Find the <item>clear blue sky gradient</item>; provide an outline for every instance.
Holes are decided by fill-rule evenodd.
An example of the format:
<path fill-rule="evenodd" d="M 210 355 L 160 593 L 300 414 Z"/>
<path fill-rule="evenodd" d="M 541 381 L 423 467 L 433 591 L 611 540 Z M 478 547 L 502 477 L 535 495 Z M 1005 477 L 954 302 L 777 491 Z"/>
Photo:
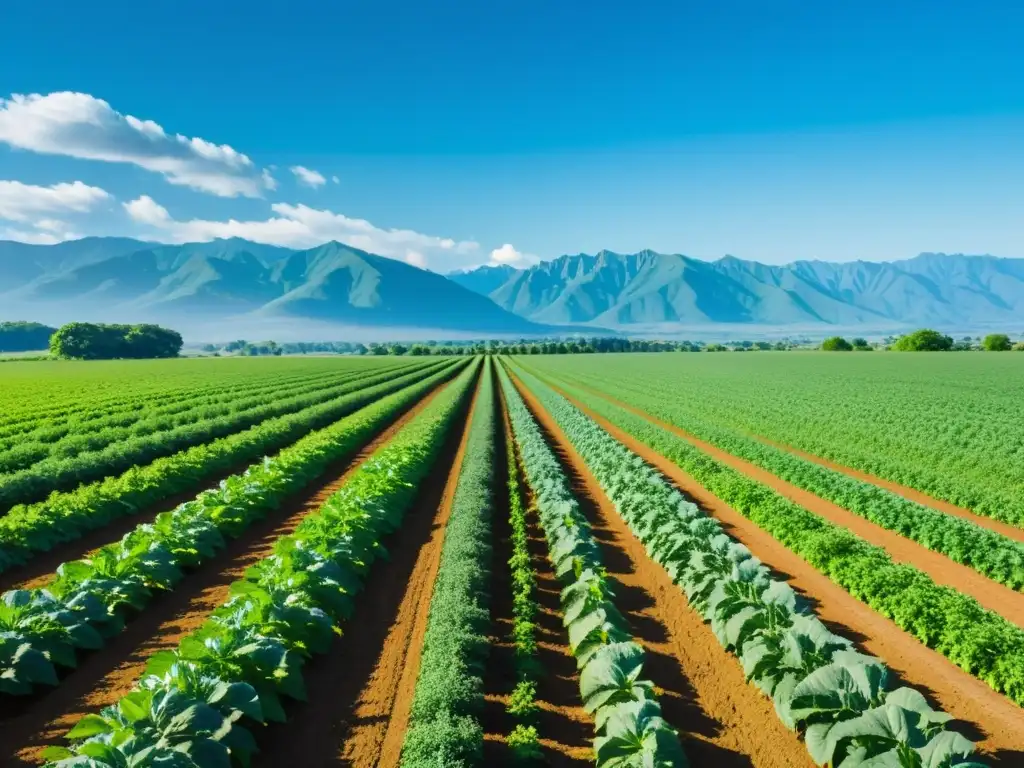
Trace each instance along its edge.
<path fill-rule="evenodd" d="M 927 249 L 1024 257 L 1024 2 L 720 0 L 700 2 L 346 2 L 19 2 L 6 4 L 0 22 L 0 96 L 75 89 L 104 99 L 121 112 L 156 121 L 171 131 L 229 144 L 262 165 L 306 165 L 343 181 L 317 191 L 282 190 L 277 199 L 323 207 L 385 227 L 401 227 L 458 239 L 477 238 L 488 250 L 505 242 L 546 259 L 567 252 L 652 248 L 714 259 L 726 253 L 777 264 L 800 258 L 883 260 L 909 257 Z M 0 150 L 0 178 L 46 184 L 79 178 L 123 197 L 151 194 L 180 218 L 264 217 L 265 203 L 200 195 L 133 168 Z"/>

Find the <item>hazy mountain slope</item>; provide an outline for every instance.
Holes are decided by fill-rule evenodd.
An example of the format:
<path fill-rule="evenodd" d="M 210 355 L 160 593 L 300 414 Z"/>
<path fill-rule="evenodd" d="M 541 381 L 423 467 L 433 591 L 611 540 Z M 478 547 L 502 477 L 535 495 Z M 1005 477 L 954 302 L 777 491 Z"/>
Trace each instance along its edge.
<path fill-rule="evenodd" d="M 263 307 L 260 313 L 307 317 L 349 324 L 401 326 L 429 325 L 433 327 L 491 332 L 508 332 L 537 330 L 533 324 L 500 308 L 491 301 L 441 276 L 392 259 L 374 255 L 336 243 L 330 243 L 321 247 L 292 254 L 274 269 L 275 282 L 287 291 Z"/>
<path fill-rule="evenodd" d="M 509 265 L 485 265 L 474 269 L 453 271 L 445 276 L 451 280 L 477 293 L 486 295 L 507 281 L 510 276 L 517 270 Z"/>
<path fill-rule="evenodd" d="M 31 281 L 45 275 L 50 275 L 89 264 L 124 255 L 149 246 L 151 244 L 128 238 L 108 238 L 90 237 L 51 245 L 39 245 L 8 241 L 0 241 L 0 294 L 19 288 Z"/>
<path fill-rule="evenodd" d="M 39 318 L 58 324 L 72 319 L 162 322 L 174 326 L 225 319 L 235 327 L 247 327 L 239 318 L 249 318 L 257 327 L 274 329 L 274 318 L 284 319 L 292 330 L 303 321 L 359 327 L 476 331 L 490 333 L 543 333 L 550 330 L 504 310 L 485 297 L 432 272 L 333 243 L 301 252 L 234 239 L 179 245 L 156 245 L 132 241 L 93 239 L 76 247 L 61 246 L 43 247 L 0 243 L 13 260 L 43 248 L 19 274 L 19 280 L 0 285 L 0 310 L 6 316 Z"/>
<path fill-rule="evenodd" d="M 728 257 L 710 263 L 679 255 L 664 255 L 647 251 L 624 255 L 603 251 L 594 256 L 583 254 L 563 257 L 510 273 L 506 282 L 486 293 L 501 307 L 542 323 L 597 323 L 608 326 L 661 324 L 746 323 L 765 325 L 827 324 L 845 326 L 890 324 L 955 326 L 1024 321 L 1024 260 L 925 253 L 911 260 L 888 263 L 857 262 L 838 264 L 805 261 L 777 267 Z M 472 273 L 451 278 L 471 288 L 475 285 Z"/>

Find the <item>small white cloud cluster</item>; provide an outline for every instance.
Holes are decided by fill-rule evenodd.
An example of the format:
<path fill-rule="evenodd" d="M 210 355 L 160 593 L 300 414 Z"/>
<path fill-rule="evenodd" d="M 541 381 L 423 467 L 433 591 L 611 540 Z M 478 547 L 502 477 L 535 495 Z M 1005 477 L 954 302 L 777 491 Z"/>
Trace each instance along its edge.
<path fill-rule="evenodd" d="M 516 250 L 513 245 L 507 243 L 498 248 L 491 251 L 490 258 L 491 265 L 507 265 L 517 267 L 522 267 L 538 262 L 537 257 L 530 254 L 523 253 Z"/>
<path fill-rule="evenodd" d="M 410 230 L 378 228 L 366 220 L 352 218 L 326 210 L 315 209 L 307 206 L 278 203 L 271 206 L 274 216 L 264 220 L 243 221 L 232 219 L 225 221 L 194 219 L 181 221 L 173 218 L 166 209 L 148 196 L 142 196 L 123 205 L 130 217 L 138 223 L 157 229 L 163 238 L 175 242 L 206 241 L 216 238 L 238 237 L 259 242 L 296 248 L 312 247 L 334 240 L 365 251 L 402 260 L 422 268 L 447 266 L 431 263 L 438 258 L 446 261 L 474 256 L 479 253 L 479 244 L 472 241 L 460 241 L 423 234 Z"/>
<path fill-rule="evenodd" d="M 0 180 L 0 219 L 17 223 L 19 227 L 0 230 L 3 237 L 32 243 L 49 244 L 77 237 L 66 222 L 54 217 L 70 213 L 83 213 L 91 211 L 112 198 L 105 190 L 76 181 L 72 183 L 60 183 L 49 186 L 28 185 L 18 181 Z"/>
<path fill-rule="evenodd" d="M 293 166 L 289 169 L 296 177 L 300 184 L 314 188 L 322 186 L 326 184 L 326 179 L 323 175 L 316 171 L 302 166 Z"/>
<path fill-rule="evenodd" d="M 272 189 L 277 185 L 269 175 L 255 168 L 250 158 L 225 144 L 219 145 L 203 139 L 168 133 L 157 123 L 117 112 L 107 102 L 84 93 L 58 92 L 49 94 L 14 95 L 9 99 L 0 99 L 0 141 L 13 147 L 41 153 L 118 163 L 128 163 L 162 175 L 171 183 L 226 197 L 244 196 L 259 197 L 264 189 Z"/>

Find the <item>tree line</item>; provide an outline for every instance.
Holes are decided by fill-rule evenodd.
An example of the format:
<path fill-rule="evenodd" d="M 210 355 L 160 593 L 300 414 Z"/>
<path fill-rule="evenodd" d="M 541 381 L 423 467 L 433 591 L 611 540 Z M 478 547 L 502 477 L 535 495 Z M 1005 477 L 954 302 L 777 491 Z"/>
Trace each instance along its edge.
<path fill-rule="evenodd" d="M 995 333 L 973 339 L 969 336 L 956 340 L 949 336 L 931 329 L 920 329 L 899 337 L 887 339 L 887 344 L 881 345 L 883 349 L 898 351 L 968 351 L 978 349 L 986 351 L 1007 351 L 1011 350 L 1024 351 L 1024 341 L 1013 343 L 1007 334 Z M 824 340 L 821 345 L 821 349 L 827 351 L 869 351 L 873 349 L 864 338 L 854 338 L 851 342 L 840 336 L 833 336 Z"/>

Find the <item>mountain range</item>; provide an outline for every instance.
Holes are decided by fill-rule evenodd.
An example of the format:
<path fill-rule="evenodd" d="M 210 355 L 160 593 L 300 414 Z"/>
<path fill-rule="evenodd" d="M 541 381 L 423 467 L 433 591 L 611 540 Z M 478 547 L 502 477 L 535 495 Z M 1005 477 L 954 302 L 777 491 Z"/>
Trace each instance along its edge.
<path fill-rule="evenodd" d="M 564 256 L 523 269 L 493 266 L 451 275 L 451 279 L 492 299 L 497 305 L 524 318 L 545 324 L 583 323 L 618 328 L 693 326 L 718 323 L 775 326 L 901 327 L 927 325 L 948 328 L 964 328 L 1024 322 L 1024 259 L 925 253 L 905 261 L 833 263 L 801 260 L 784 266 L 770 266 L 729 256 L 710 262 L 676 254 L 660 254 L 650 251 L 622 255 L 605 250 L 595 255 Z"/>
<path fill-rule="evenodd" d="M 485 266 L 445 276 L 333 242 L 307 250 L 295 250 L 234 239 L 166 246 L 124 238 L 87 238 L 48 246 L 0 241 L 0 320 L 27 319 L 53 324 L 74 320 L 165 323 L 195 338 L 236 338 L 245 333 L 265 333 L 265 337 L 326 338 L 333 328 L 363 329 L 364 335 L 411 339 L 438 335 L 540 335 L 578 330 L 586 333 L 659 331 L 668 333 L 685 328 L 759 327 L 812 329 L 869 328 L 893 330 L 925 325 L 945 329 L 975 329 L 1024 323 L 1024 260 L 926 253 L 905 261 L 832 263 L 806 260 L 776 267 L 730 257 L 708 262 L 677 254 L 601 252 L 566 256 L 521 269 L 507 265 Z"/>

